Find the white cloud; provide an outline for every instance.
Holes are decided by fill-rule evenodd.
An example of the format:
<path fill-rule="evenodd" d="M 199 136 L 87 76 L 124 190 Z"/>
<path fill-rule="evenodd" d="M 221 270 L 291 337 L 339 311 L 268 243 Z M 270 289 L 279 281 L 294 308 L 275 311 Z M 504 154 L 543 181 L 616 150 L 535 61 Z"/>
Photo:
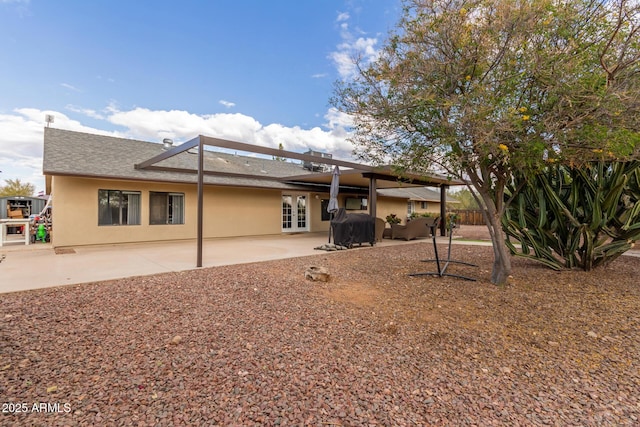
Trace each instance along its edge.
<path fill-rule="evenodd" d="M 140 108 L 128 111 L 113 111 L 107 120 L 113 124 L 119 125 L 128 129 L 127 133 L 133 137 L 145 140 L 158 141 L 165 137 L 177 140 L 189 140 L 199 134 L 264 146 L 277 148 L 281 142 L 287 150 L 302 151 L 309 149 L 331 152 L 338 158 L 351 158 L 352 146 L 346 140 L 348 127 L 351 123 L 346 116 L 334 109 L 330 110 L 325 117 L 328 121 L 324 128 L 303 129 L 297 126 L 287 127 L 277 123 L 264 125 L 253 118 L 239 113 L 221 113 L 209 115 L 199 115 L 180 110 L 158 111 Z"/>
<path fill-rule="evenodd" d="M 26 178 L 22 176 L 13 176 L 11 171 L 20 169 L 20 174 L 41 176 L 42 166 L 43 138 L 43 130 L 46 125 L 45 116 L 49 114 L 55 117 L 52 126 L 71 130 L 117 136 L 122 136 L 117 132 L 110 132 L 86 126 L 75 120 L 71 119 L 64 113 L 50 110 L 42 110 L 30 108 L 14 109 L 10 114 L 0 114 L 0 167 L 2 179 L 17 178 Z"/>
<path fill-rule="evenodd" d="M 350 17 L 350 14 L 347 12 L 341 12 L 340 14 L 339 12 L 337 19 L 336 17 L 336 22 L 348 21 Z"/>
<path fill-rule="evenodd" d="M 0 114 L 0 171 L 2 171 L 0 185 L 4 185 L 4 179 L 19 179 L 24 182 L 29 182 L 35 185 L 38 191 L 44 189 L 44 179 L 42 175 L 43 129 L 45 125 L 45 115 L 50 114 L 56 117 L 53 125 L 65 129 L 104 134 L 117 136 L 116 132 L 108 132 L 84 126 L 79 122 L 71 119 L 63 113 L 49 110 L 42 110 L 29 108 L 15 109 L 11 114 Z"/>
<path fill-rule="evenodd" d="M 108 131 L 98 129 L 84 125 L 78 121 L 70 118 L 65 113 L 49 110 L 42 110 L 31 108 L 21 108 L 19 109 L 15 109 L 14 111 L 25 118 L 30 127 L 34 127 L 39 130 L 41 137 L 42 135 L 42 130 L 45 125 L 45 116 L 50 115 L 54 116 L 54 121 L 52 125 L 58 128 L 82 132 L 92 133 L 104 135 L 118 136 L 122 136 L 122 134 L 118 132 Z M 2 122 L 0 120 L 0 126 L 2 126 Z M 5 136 L 0 134 L 0 138 Z"/>
<path fill-rule="evenodd" d="M 318 74 L 314 74 L 310 77 L 315 78 L 324 78 L 328 76 L 328 74 L 326 73 L 316 73 Z"/>
<path fill-rule="evenodd" d="M 77 88 L 70 84 L 66 83 L 60 83 L 60 87 L 61 86 L 70 90 L 77 92 L 81 92 L 81 90 Z"/>
<path fill-rule="evenodd" d="M 234 107 L 236 104 L 232 102 L 224 100 L 220 100 L 219 103 L 224 106 L 228 108 Z"/>
<path fill-rule="evenodd" d="M 38 120 L 34 120 L 33 114 L 32 110 L 24 109 L 26 110 L 16 110 L 16 114 L 0 114 L 0 170 L 3 170 L 3 178 L 13 178 L 7 175 L 8 165 L 22 167 L 35 166 L 42 157 L 42 147 L 43 129 L 45 122 L 45 114 L 49 114 L 50 112 L 41 111 Z M 41 159 L 39 168 L 41 168 Z"/>
<path fill-rule="evenodd" d="M 23 165 L 37 162 L 42 169 L 42 135 L 45 124 L 45 116 L 50 113 L 55 119 L 53 125 L 66 129 L 75 130 L 83 132 L 94 132 L 95 129 L 87 127 L 59 112 L 42 110 L 31 108 L 21 108 L 14 110 L 15 114 L 0 114 L 0 157 L 1 161 L 10 161 L 17 162 Z"/>
<path fill-rule="evenodd" d="M 98 75 L 95 77 L 99 80 L 105 80 L 110 83 L 114 83 L 115 81 L 115 79 L 111 77 L 106 77 L 106 78 L 100 75 Z"/>
<path fill-rule="evenodd" d="M 95 110 L 78 107 L 75 106 L 71 104 L 69 104 L 64 108 L 66 109 L 73 112 L 79 113 L 92 118 L 101 120 L 105 118 L 103 115 L 95 111 Z"/>
<path fill-rule="evenodd" d="M 0 114 L 0 179 L 16 179 L 33 183 L 39 191 L 44 189 L 44 179 L 42 175 L 43 129 L 46 125 L 45 114 L 53 115 L 55 119 L 51 127 L 90 133 L 160 142 L 164 138 L 171 138 L 179 142 L 188 140 L 200 134 L 220 138 L 275 148 L 281 143 L 287 150 L 303 152 L 309 149 L 332 153 L 334 158 L 351 159 L 352 145 L 346 140 L 351 122 L 348 116 L 332 108 L 324 116 L 326 123 L 321 127 L 306 129 L 297 126 L 289 127 L 276 123 L 264 125 L 251 117 L 240 113 L 222 113 L 207 115 L 200 115 L 181 110 L 152 110 L 140 107 L 122 112 L 113 101 L 102 112 L 70 105 L 66 107 L 68 111 L 104 121 L 104 128 L 122 127 L 124 129 L 108 131 L 87 126 L 61 112 L 31 108 L 16 109 L 8 114 Z"/>
<path fill-rule="evenodd" d="M 199 134 L 208 135 L 252 143 L 255 139 L 254 135 L 261 126 L 254 118 L 237 113 L 224 113 L 209 115 L 199 115 L 180 110 L 151 110 L 144 108 L 137 108 L 127 111 L 120 111 L 113 107 L 107 119 L 110 123 L 122 126 L 128 129 L 128 134 L 136 138 L 147 140 L 158 140 L 160 136 L 186 140 L 194 137 Z"/>
<path fill-rule="evenodd" d="M 335 51 L 330 53 L 329 57 L 334 63 L 341 78 L 348 79 L 354 78 L 357 72 L 356 62 L 359 61 L 365 65 L 375 61 L 379 54 L 376 45 L 378 41 L 376 37 L 363 37 L 365 36 L 356 37 L 350 29 L 348 22 L 349 14 L 345 13 L 340 13 L 337 18 L 336 22 L 340 23 L 340 35 L 343 43 L 338 44 Z"/>
<path fill-rule="evenodd" d="M 329 121 L 324 125 L 328 128 L 333 131 L 340 132 L 345 132 L 353 126 L 353 121 L 352 116 L 340 111 L 332 106 L 327 112 L 324 118 Z"/>

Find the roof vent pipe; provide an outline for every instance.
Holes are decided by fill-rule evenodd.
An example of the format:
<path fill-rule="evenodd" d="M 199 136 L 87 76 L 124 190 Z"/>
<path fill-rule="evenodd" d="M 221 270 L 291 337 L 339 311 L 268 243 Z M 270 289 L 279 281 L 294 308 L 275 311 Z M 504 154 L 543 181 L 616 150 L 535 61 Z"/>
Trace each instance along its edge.
<path fill-rule="evenodd" d="M 169 149 L 171 148 L 173 144 L 173 140 L 169 138 L 164 138 L 163 141 L 163 145 L 164 149 Z"/>

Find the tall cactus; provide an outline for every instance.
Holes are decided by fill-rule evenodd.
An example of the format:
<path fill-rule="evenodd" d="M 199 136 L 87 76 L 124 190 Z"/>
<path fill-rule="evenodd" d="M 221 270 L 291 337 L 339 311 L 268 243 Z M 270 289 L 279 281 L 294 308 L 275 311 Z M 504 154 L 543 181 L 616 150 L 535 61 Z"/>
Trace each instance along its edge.
<path fill-rule="evenodd" d="M 503 227 L 507 235 L 507 245 L 513 254 L 536 260 L 554 269 L 581 268 L 587 271 L 610 262 L 634 246 L 635 242 L 640 239 L 640 161 L 616 162 L 599 161 L 577 168 L 561 165 L 550 165 L 534 178 L 520 178 L 512 183 L 507 197 L 514 197 L 502 220 Z M 518 249 L 514 243 L 521 244 Z"/>

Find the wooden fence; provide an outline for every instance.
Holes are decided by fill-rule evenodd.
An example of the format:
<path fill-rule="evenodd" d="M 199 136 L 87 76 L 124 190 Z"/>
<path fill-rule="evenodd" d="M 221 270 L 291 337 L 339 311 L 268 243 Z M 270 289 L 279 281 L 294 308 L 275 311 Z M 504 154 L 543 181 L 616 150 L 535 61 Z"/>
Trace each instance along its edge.
<path fill-rule="evenodd" d="M 484 219 L 480 210 L 451 210 L 448 212 L 457 214 L 459 217 L 459 224 L 464 225 L 485 225 Z"/>

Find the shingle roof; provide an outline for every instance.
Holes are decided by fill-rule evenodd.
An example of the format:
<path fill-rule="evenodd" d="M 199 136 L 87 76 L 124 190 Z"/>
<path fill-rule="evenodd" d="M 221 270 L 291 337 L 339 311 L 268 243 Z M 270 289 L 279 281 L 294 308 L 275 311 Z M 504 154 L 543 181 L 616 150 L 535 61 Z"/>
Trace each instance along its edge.
<path fill-rule="evenodd" d="M 47 175 L 64 175 L 152 181 L 197 183 L 197 174 L 188 173 L 135 169 L 134 165 L 149 159 L 163 152 L 163 144 L 45 127 L 44 140 L 43 173 Z M 284 189 L 295 189 L 301 187 L 279 181 L 277 179 L 311 172 L 302 169 L 302 164 L 217 152 L 205 151 L 205 170 L 228 173 L 256 175 L 252 178 L 204 175 L 205 184 Z M 186 152 L 160 162 L 158 166 L 187 169 L 197 169 L 197 155 Z"/>

